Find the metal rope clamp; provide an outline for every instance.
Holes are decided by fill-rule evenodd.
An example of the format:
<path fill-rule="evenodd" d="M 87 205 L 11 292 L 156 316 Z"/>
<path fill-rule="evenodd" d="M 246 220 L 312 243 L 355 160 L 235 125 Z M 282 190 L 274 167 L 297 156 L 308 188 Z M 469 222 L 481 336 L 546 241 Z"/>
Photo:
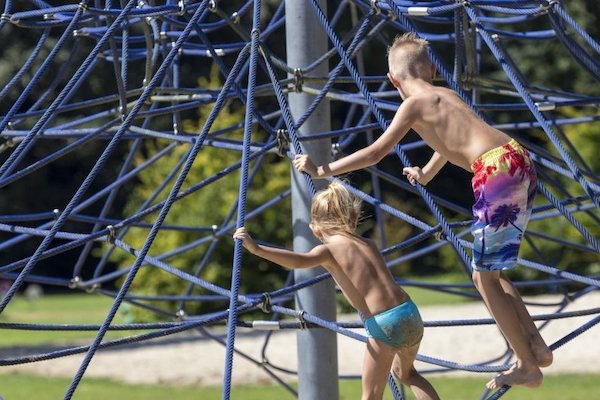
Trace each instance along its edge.
<path fill-rule="evenodd" d="M 435 239 L 439 241 L 445 240 L 446 238 L 443 231 L 441 227 L 439 227 L 434 234 Z"/>
<path fill-rule="evenodd" d="M 186 14 L 186 5 L 184 0 L 180 0 L 178 3 L 179 11 L 178 10 L 178 15 L 182 16 Z"/>
<path fill-rule="evenodd" d="M 548 13 L 549 10 L 552 9 L 555 4 L 559 3 L 559 1 L 557 0 L 548 0 L 546 5 L 541 4 L 540 6 L 542 13 Z"/>
<path fill-rule="evenodd" d="M 307 329 L 308 327 L 308 325 L 306 321 L 304 316 L 306 313 L 307 312 L 303 310 L 299 310 L 297 314 L 300 324 L 300 329 Z"/>
<path fill-rule="evenodd" d="M 260 302 L 260 309 L 265 313 L 271 313 L 272 309 L 272 307 L 271 298 L 269 293 L 266 292 L 262 294 L 263 300 L 261 304 Z"/>
<path fill-rule="evenodd" d="M 378 5 L 377 7 L 377 0 L 371 0 L 371 8 L 376 16 L 381 14 L 381 9 Z"/>
<path fill-rule="evenodd" d="M 113 226 L 112 225 L 108 225 L 106 228 L 108 231 L 106 238 L 106 241 L 110 244 L 114 244 L 115 242 L 116 236 L 116 232 Z"/>
<path fill-rule="evenodd" d="M 211 235 L 212 239 L 212 241 L 217 241 L 219 240 L 218 233 L 218 225 L 214 224 L 211 227 L 212 231 Z"/>
<path fill-rule="evenodd" d="M 278 129 L 276 134 L 277 146 L 277 153 L 280 157 L 284 157 L 286 154 L 289 144 L 289 137 L 286 129 Z"/>
<path fill-rule="evenodd" d="M 295 68 L 294 71 L 294 91 L 297 93 L 302 93 L 302 88 L 304 81 L 303 74 L 301 68 Z"/>

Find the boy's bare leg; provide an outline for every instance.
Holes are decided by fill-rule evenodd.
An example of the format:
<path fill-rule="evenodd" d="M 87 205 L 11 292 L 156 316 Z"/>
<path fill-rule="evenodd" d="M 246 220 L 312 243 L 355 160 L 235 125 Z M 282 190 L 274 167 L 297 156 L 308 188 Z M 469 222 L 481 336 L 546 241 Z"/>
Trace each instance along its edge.
<path fill-rule="evenodd" d="M 511 297 L 505 292 L 500 282 L 500 271 L 473 271 L 473 280 L 497 325 L 514 351 L 517 358 L 516 366 L 497 376 L 487 384 L 488 388 L 494 389 L 503 385 L 536 387 L 541 384 L 543 377 L 529 343 L 525 335 Z"/>
<path fill-rule="evenodd" d="M 381 400 L 387 383 L 391 365 L 395 353 L 393 349 L 369 337 L 367 342 L 362 369 L 362 400 Z"/>
<path fill-rule="evenodd" d="M 403 384 L 410 387 L 410 388 L 418 400 L 439 400 L 439 396 L 431 384 L 423 376 L 418 373 L 414 367 L 414 361 L 416 357 L 419 346 L 419 343 L 417 345 L 397 351 L 392 364 L 392 372 L 397 379 Z"/>
<path fill-rule="evenodd" d="M 539 367 L 547 367 L 551 365 L 553 360 L 553 356 L 552 352 L 545 342 L 531 317 L 518 291 L 509 279 L 505 277 L 503 273 L 500 273 L 500 282 L 504 291 L 508 294 L 512 301 L 523 330 L 529 340 L 529 342 L 531 349 Z"/>

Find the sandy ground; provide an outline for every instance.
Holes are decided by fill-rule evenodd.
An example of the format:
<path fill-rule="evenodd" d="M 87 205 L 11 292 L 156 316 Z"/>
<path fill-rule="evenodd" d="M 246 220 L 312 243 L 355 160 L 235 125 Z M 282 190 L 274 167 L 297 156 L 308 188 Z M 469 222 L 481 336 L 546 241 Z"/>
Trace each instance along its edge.
<path fill-rule="evenodd" d="M 104 377 L 124 381 L 128 383 L 221 385 L 223 380 L 225 348 L 211 339 L 201 339 L 188 333 L 131 346 L 102 350 L 96 354 L 86 372 L 87 377 Z M 427 328 L 419 353 L 437 358 L 467 364 L 476 363 L 499 356 L 506 350 L 505 342 L 494 325 L 479 326 Z M 600 373 L 599 324 L 555 351 L 554 364 L 545 370 L 546 374 L 569 373 Z M 0 374 L 16 371 L 72 378 L 84 355 L 76 355 L 53 360 L 0 368 Z M 296 331 L 286 330 L 276 332 L 271 338 L 267 347 L 266 356 L 270 363 L 295 370 L 297 363 Z M 422 307 L 421 312 L 425 321 L 479 318 L 488 318 L 489 314 L 481 302 L 471 304 L 429 307 Z M 363 343 L 338 335 L 339 373 L 344 374 L 359 374 L 362 361 Z M 233 384 L 267 382 L 271 379 L 260 367 L 240 356 L 234 356 Z M 543 337 L 551 344 L 592 319 L 592 316 L 555 320 L 542 330 Z M 235 342 L 236 348 L 257 360 L 262 360 L 261 353 L 264 342 L 264 333 L 240 328 Z M 592 293 L 570 304 L 565 311 L 586 309 L 600 307 L 600 293 Z M 555 308 L 539 307 L 529 307 L 532 314 L 551 313 Z M 0 358 L 16 355 L 15 351 L 5 350 L 0 352 Z M 543 302 L 556 301 L 558 297 L 544 296 Z M 461 371 L 452 373 L 473 376 L 478 373 Z M 295 377 L 279 373 L 283 379 L 290 381 Z M 428 368 L 427 364 L 417 363 L 417 368 Z M 354 320 L 353 315 L 340 318 Z M 492 373 L 484 373 L 485 378 Z"/>

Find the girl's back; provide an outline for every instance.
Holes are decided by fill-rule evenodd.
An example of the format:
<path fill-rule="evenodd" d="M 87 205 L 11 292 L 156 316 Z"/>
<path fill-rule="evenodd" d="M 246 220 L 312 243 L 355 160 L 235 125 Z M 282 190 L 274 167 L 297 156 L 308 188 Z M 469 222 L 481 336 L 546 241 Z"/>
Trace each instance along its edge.
<path fill-rule="evenodd" d="M 335 261 L 335 265 L 325 266 L 332 275 L 350 303 L 367 318 L 373 315 L 389 309 L 408 300 L 409 296 L 396 283 L 392 275 L 388 269 L 375 244 L 370 240 L 347 234 L 336 234 L 328 237 L 325 244 L 331 253 L 332 257 Z"/>

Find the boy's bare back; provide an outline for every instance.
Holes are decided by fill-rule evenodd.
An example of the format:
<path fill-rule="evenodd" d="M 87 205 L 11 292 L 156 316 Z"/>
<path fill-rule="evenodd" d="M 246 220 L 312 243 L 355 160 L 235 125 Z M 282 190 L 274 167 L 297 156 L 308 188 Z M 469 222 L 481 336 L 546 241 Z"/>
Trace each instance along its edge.
<path fill-rule="evenodd" d="M 510 139 L 506 134 L 492 127 L 479 118 L 458 96 L 455 92 L 449 89 L 435 86 L 428 82 L 420 80 L 404 84 L 413 92 L 398 109 L 394 120 L 407 118 L 411 118 L 411 128 L 415 130 L 430 147 L 452 163 L 470 171 L 472 162 L 487 151 L 507 143 Z M 403 131 L 397 133 L 404 136 Z"/>
<path fill-rule="evenodd" d="M 327 265 L 323 265 L 331 274 L 352 306 L 363 314 L 367 318 L 405 302 L 409 297 L 395 282 L 392 275 L 386 266 L 375 244 L 371 240 L 344 234 L 335 234 L 328 237 L 326 243 L 322 245 L 327 247 L 331 255 L 331 261 Z"/>

